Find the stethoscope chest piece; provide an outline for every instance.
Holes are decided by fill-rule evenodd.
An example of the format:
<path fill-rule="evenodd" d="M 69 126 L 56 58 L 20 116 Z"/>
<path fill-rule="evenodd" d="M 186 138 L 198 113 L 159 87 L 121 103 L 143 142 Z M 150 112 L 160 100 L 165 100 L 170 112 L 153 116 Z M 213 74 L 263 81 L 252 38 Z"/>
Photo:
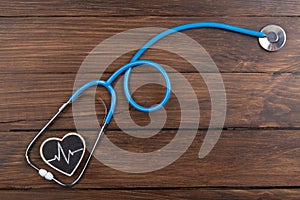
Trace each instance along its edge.
<path fill-rule="evenodd" d="M 49 166 L 59 172 L 68 176 L 72 176 L 78 167 L 84 155 L 85 150 L 86 146 L 83 137 L 76 133 L 67 133 L 62 139 L 53 137 L 47 139 L 41 144 L 40 149 L 40 155 L 44 162 Z"/>
<path fill-rule="evenodd" d="M 280 26 L 276 25 L 267 25 L 260 31 L 262 32 L 266 35 L 265 36 L 264 38 L 259 38 L 259 42 L 262 48 L 268 51 L 276 51 L 280 49 L 285 45 L 286 39 L 286 34 L 285 32 Z"/>

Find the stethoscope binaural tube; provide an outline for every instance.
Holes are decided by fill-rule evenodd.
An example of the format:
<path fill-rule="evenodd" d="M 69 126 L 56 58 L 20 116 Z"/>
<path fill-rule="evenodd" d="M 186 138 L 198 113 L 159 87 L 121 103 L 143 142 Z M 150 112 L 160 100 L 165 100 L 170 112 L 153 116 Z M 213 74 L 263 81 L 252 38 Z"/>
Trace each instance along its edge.
<path fill-rule="evenodd" d="M 259 42 L 262 47 L 263 48 L 268 51 L 274 51 L 278 50 L 284 46 L 286 39 L 286 35 L 283 29 L 276 25 L 270 25 L 263 28 L 262 31 L 258 31 L 242 28 L 221 23 L 211 22 L 196 22 L 198 23 L 193 23 L 177 26 L 162 32 L 155 36 L 141 47 L 132 58 L 129 63 L 125 64 L 112 74 L 106 81 L 102 80 L 94 80 L 85 84 L 75 91 L 68 101 L 61 106 L 58 111 L 37 134 L 29 144 L 25 152 L 25 157 L 28 164 L 33 168 L 38 171 L 39 175 L 48 180 L 51 180 L 62 186 L 70 187 L 75 185 L 82 177 L 85 171 L 97 145 L 102 135 L 107 124 L 109 124 L 113 116 L 116 105 L 116 93 L 111 84 L 121 75 L 124 74 L 124 93 L 129 103 L 138 110 L 144 112 L 153 112 L 163 107 L 169 100 L 171 93 L 171 83 L 167 72 L 158 64 L 152 61 L 146 60 L 138 60 L 154 43 L 173 33 L 190 29 L 203 28 L 214 28 L 226 30 L 243 34 L 259 38 Z M 66 107 L 77 99 L 79 95 L 89 88 L 95 86 L 101 86 L 107 89 L 111 96 L 110 108 L 109 108 L 100 131 L 87 159 L 81 171 L 76 179 L 71 183 L 63 183 L 55 178 L 51 172 L 47 172 L 45 169 L 41 169 L 32 163 L 29 156 L 29 153 L 33 145 L 45 130 Z M 162 74 L 165 82 L 166 89 L 165 96 L 159 104 L 151 107 L 145 107 L 135 102 L 131 95 L 129 87 L 129 79 L 132 68 L 143 65 L 147 65 L 152 67 Z"/>

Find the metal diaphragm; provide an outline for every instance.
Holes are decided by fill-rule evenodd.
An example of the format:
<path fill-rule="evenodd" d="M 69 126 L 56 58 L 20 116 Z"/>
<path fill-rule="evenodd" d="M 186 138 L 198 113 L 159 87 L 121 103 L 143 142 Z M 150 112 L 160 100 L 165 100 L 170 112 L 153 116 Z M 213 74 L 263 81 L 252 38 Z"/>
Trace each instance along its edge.
<path fill-rule="evenodd" d="M 286 34 L 285 32 L 280 26 L 276 25 L 268 25 L 263 28 L 262 27 L 261 33 L 262 31 L 265 35 L 265 37 L 263 38 L 259 38 L 259 42 L 262 48 L 268 51 L 276 51 L 282 48 L 284 45 L 286 41 Z"/>

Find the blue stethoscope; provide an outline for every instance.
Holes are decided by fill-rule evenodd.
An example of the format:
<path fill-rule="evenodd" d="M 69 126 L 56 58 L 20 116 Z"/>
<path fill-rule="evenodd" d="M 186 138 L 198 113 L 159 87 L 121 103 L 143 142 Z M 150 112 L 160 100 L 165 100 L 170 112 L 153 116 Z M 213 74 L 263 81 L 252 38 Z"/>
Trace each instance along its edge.
<path fill-rule="evenodd" d="M 158 41 L 173 33 L 190 29 L 203 28 L 214 28 L 226 30 L 239 33 L 250 36 L 257 37 L 262 48 L 268 51 L 276 51 L 284 46 L 286 39 L 285 31 L 280 27 L 276 25 L 269 25 L 265 27 L 260 31 L 251 30 L 225 24 L 213 22 L 197 22 L 199 23 L 194 23 L 177 26 L 162 32 L 155 36 L 141 47 L 132 58 L 129 63 L 125 64 L 116 71 L 106 80 L 94 80 L 87 83 L 81 87 L 70 97 L 68 101 L 61 106 L 58 111 L 48 122 L 33 139 L 28 146 L 25 153 L 26 160 L 31 167 L 38 171 L 41 176 L 48 180 L 51 180 L 62 186 L 68 186 L 70 187 L 74 185 L 80 180 L 84 173 L 99 141 L 99 140 L 104 132 L 105 127 L 109 124 L 113 116 L 116 105 L 116 93 L 112 85 L 116 78 L 123 74 L 124 74 L 124 93 L 129 103 L 138 110 L 144 112 L 153 112 L 158 110 L 164 106 L 169 100 L 171 93 L 171 83 L 168 75 L 162 66 L 152 61 L 148 60 L 139 60 L 139 59 L 145 51 Z M 111 96 L 110 108 L 109 108 L 100 131 L 81 172 L 79 174 L 77 178 L 71 183 L 63 183 L 54 177 L 52 173 L 38 167 L 32 163 L 29 157 L 29 153 L 33 145 L 45 130 L 53 121 L 67 106 L 75 101 L 79 96 L 82 93 L 89 88 L 94 86 L 101 86 L 107 89 Z M 132 68 L 142 65 L 147 65 L 152 67 L 162 74 L 166 88 L 165 95 L 161 102 L 151 107 L 145 107 L 139 104 L 132 98 L 129 86 L 129 79 Z"/>

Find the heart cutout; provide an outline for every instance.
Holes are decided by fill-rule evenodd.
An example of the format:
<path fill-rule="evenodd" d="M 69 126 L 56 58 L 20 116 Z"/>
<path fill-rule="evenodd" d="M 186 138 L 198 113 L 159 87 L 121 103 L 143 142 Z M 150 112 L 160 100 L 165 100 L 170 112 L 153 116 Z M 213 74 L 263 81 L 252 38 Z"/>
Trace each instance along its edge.
<path fill-rule="evenodd" d="M 40 155 L 44 162 L 52 168 L 68 176 L 72 176 L 78 167 L 84 155 L 85 150 L 86 146 L 83 137 L 76 133 L 67 133 L 62 139 L 53 137 L 47 139 L 41 144 L 40 149 Z"/>

